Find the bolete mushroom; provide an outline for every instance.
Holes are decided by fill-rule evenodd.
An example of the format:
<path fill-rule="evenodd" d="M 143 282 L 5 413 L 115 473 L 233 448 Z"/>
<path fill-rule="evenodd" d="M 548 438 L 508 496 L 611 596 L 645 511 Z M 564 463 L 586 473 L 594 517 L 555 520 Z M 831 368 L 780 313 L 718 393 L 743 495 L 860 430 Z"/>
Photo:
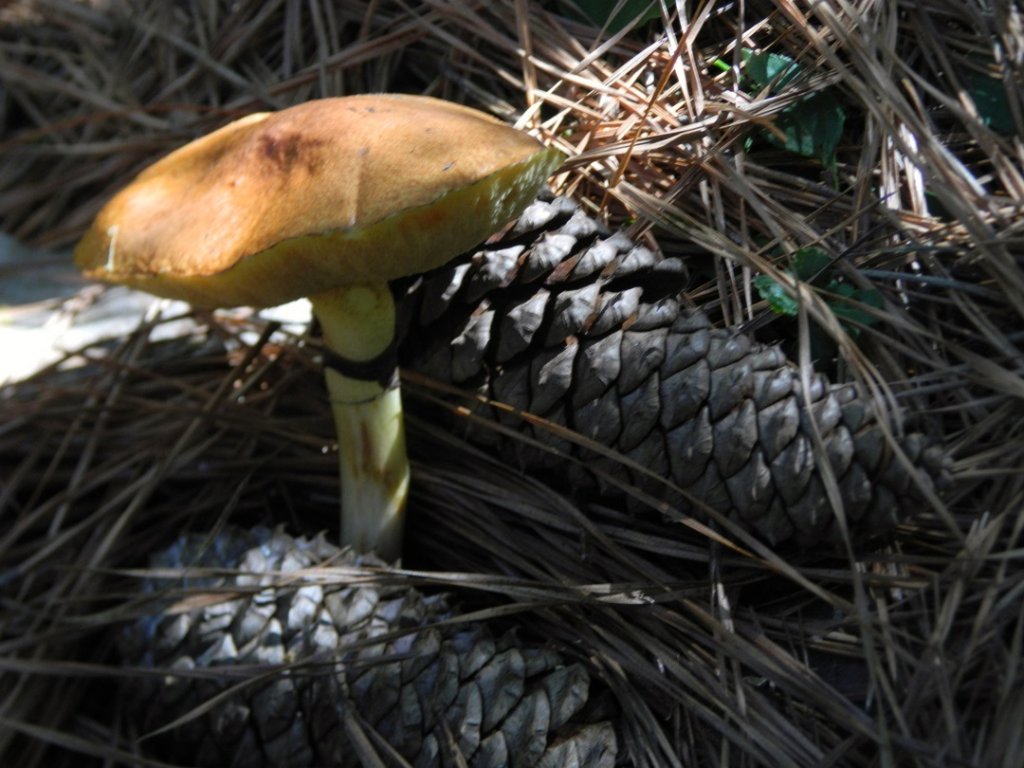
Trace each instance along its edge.
<path fill-rule="evenodd" d="M 561 154 L 480 111 L 429 97 L 378 94 L 316 100 L 277 112 L 248 115 L 190 143 L 151 165 L 107 203 L 75 249 L 75 261 L 87 276 L 126 285 L 207 308 L 246 305 L 265 308 L 308 296 L 324 332 L 326 378 L 339 441 L 342 542 L 394 560 L 400 553 L 409 474 L 395 355 L 395 304 L 387 281 L 436 268 L 487 237 L 524 209 L 561 160 Z"/>

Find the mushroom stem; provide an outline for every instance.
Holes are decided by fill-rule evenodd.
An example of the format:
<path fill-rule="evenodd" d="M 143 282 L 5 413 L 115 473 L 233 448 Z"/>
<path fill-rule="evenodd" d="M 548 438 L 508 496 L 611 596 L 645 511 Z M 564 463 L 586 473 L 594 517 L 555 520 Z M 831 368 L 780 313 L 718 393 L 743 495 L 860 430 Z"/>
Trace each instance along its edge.
<path fill-rule="evenodd" d="M 341 542 L 363 552 L 373 550 L 384 559 L 393 560 L 400 556 L 409 477 L 402 405 L 398 381 L 394 341 L 395 329 L 395 304 L 389 288 L 383 283 L 338 288 L 311 297 L 314 311 L 322 326 L 325 348 L 325 376 L 337 433 L 341 482 Z"/>

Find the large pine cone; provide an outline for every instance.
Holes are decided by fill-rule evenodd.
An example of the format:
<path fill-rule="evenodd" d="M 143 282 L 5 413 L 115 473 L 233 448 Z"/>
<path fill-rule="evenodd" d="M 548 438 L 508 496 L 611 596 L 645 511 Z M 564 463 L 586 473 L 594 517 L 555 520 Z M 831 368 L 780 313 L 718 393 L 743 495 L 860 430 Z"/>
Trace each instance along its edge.
<path fill-rule="evenodd" d="M 616 760 L 616 736 L 609 722 L 587 722 L 583 717 L 589 694 L 589 675 L 579 663 L 567 664 L 552 650 L 522 645 L 512 634 L 496 640 L 483 625 L 433 625 L 452 616 L 444 596 L 426 596 L 414 590 L 357 583 L 342 585 L 295 572 L 316 566 L 385 566 L 371 556 L 353 557 L 319 538 L 309 540 L 259 528 L 250 532 L 228 531 L 211 538 L 188 535 L 152 559 L 154 569 L 194 569 L 189 579 L 162 579 L 148 584 L 149 590 L 185 589 L 193 609 L 177 613 L 161 608 L 124 631 L 121 644 L 125 662 L 175 671 L 128 693 L 142 730 L 160 728 L 220 695 L 224 699 L 160 740 L 162 755 L 210 766 L 354 766 L 363 764 L 352 730 L 372 730 L 414 766 L 448 765 L 458 753 L 479 768 L 580 766 L 610 768 Z"/>
<path fill-rule="evenodd" d="M 588 455 L 586 463 L 700 516 L 700 503 L 721 512 L 774 545 L 793 540 L 804 547 L 839 538 L 812 442 L 812 420 L 820 433 L 853 533 L 863 539 L 889 529 L 911 509 L 922 489 L 944 484 L 948 474 L 942 451 L 917 433 L 903 437 L 900 446 L 915 469 L 913 478 L 892 451 L 873 413 L 852 386 L 836 387 L 816 375 L 804 394 L 799 373 L 779 348 L 762 346 L 741 333 L 713 327 L 703 313 L 680 302 L 685 267 L 679 258 L 666 258 L 618 233 L 610 235 L 567 198 L 532 203 L 506 236 L 404 288 L 402 365 L 568 427 L 674 483 L 682 493 L 610 459 Z M 552 465 L 551 455 L 507 439 L 502 445 L 529 471 Z M 533 431 L 532 436 L 580 456 L 580 449 L 516 417 L 497 412 L 500 421 Z M 570 476 L 575 489 L 587 484 L 585 472 Z"/>

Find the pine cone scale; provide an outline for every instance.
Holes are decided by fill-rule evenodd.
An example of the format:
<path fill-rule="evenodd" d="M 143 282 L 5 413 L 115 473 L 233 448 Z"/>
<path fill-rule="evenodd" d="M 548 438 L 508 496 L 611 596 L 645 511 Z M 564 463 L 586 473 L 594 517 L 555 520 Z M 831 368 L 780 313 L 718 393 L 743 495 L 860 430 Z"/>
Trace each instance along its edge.
<path fill-rule="evenodd" d="M 891 526 L 896 516 L 865 513 L 891 500 L 916 495 L 918 483 L 942 486 L 948 475 L 948 464 L 939 449 L 912 435 L 900 441 L 913 469 L 895 460 L 875 414 L 850 386 L 832 386 L 820 375 L 811 376 L 806 393 L 799 374 L 777 347 L 763 347 L 742 333 L 712 327 L 705 314 L 680 304 L 684 264 L 629 241 L 623 233 L 607 234 L 569 201 L 560 198 L 536 201 L 511 230 L 518 246 L 524 244 L 517 269 L 509 269 L 505 243 L 492 244 L 466 257 L 469 274 L 448 268 L 428 276 L 401 297 L 406 317 L 425 317 L 421 303 L 429 301 L 434 325 L 404 325 L 403 365 L 458 383 L 518 409 L 526 409 L 636 460 L 713 508 L 779 544 L 792 535 L 805 546 L 836 535 L 818 464 L 825 460 L 867 536 Z M 501 275 L 500 285 L 488 293 L 468 292 L 455 281 L 472 284 L 475 271 Z M 500 449 L 515 456 L 527 470 L 548 460 L 541 451 L 506 444 Z M 579 453 L 579 449 L 530 425 L 530 434 Z M 598 458 L 595 464 L 613 477 L 625 476 L 612 460 Z M 483 314 L 500 330 L 493 337 L 475 330 Z M 655 481 L 642 476 L 641 487 L 670 497 Z M 518 418 L 499 416 L 506 425 L 524 427 Z M 820 458 L 812 448 L 819 436 L 826 451 Z M 493 253 L 501 268 L 487 267 Z"/>
<path fill-rule="evenodd" d="M 167 739 L 155 739 L 174 756 L 201 765 L 305 766 L 358 766 L 360 750 L 351 742 L 347 720 L 357 715 L 414 766 L 441 766 L 450 737 L 471 765 L 490 768 L 539 765 L 552 749 L 604 756 L 593 766 L 612 766 L 617 749 L 612 728 L 592 729 L 582 716 L 588 697 L 590 678 L 581 664 L 566 664 L 554 651 L 525 647 L 509 636 L 496 640 L 484 626 L 436 625 L 451 613 L 445 599 L 397 587 L 341 586 L 307 583 L 293 571 L 320 563 L 383 566 L 371 558 L 354 558 L 320 540 L 295 539 L 280 532 L 257 529 L 249 532 L 227 531 L 217 535 L 250 546 L 239 555 L 237 544 L 203 549 L 204 536 L 190 536 L 153 560 L 162 568 L 213 567 L 235 574 L 189 583 L 191 590 L 209 587 L 220 592 L 256 583 L 262 590 L 178 615 L 164 612 L 126 628 L 120 645 L 127 662 L 160 666 L 170 671 L 163 679 L 151 678 L 147 691 L 128 691 L 144 732 L 162 726 L 219 697 L 209 711 L 191 718 Z M 194 671 L 228 666 L 239 672 L 224 676 L 174 676 L 173 670 Z M 150 586 L 153 592 L 177 586 L 165 579 Z M 244 644 L 235 641 L 242 625 L 250 636 Z M 602 745 L 583 744 L 596 737 Z M 268 605 L 273 615 L 264 621 Z"/>

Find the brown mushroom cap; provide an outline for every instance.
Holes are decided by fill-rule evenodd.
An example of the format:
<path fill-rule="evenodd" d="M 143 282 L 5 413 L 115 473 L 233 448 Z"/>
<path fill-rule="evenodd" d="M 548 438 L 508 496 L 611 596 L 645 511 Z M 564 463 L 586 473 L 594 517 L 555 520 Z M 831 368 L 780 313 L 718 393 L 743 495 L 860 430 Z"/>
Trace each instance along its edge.
<path fill-rule="evenodd" d="M 88 276 L 138 287 L 149 292 L 207 306 L 271 306 L 343 285 L 379 282 L 432 269 L 489 236 L 525 206 L 561 160 L 561 154 L 480 111 L 428 97 L 377 94 L 316 100 L 277 112 L 249 115 L 187 145 L 151 165 L 106 204 L 75 250 L 75 261 Z"/>

